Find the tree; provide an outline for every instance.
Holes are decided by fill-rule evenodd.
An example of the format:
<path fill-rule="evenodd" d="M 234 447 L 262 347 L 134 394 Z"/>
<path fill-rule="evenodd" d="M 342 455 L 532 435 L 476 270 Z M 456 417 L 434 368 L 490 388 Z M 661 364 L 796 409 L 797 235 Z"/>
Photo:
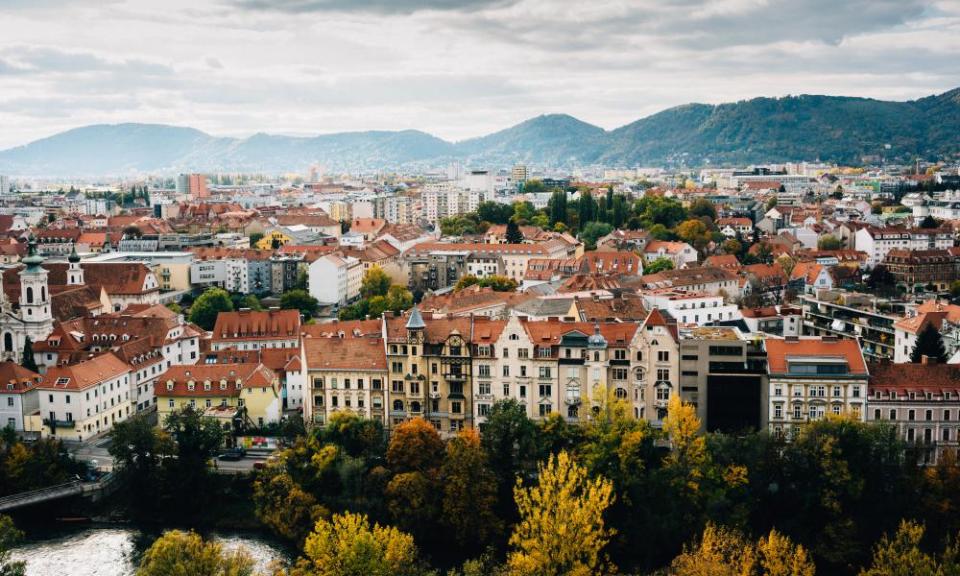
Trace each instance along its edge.
<path fill-rule="evenodd" d="M 479 204 L 476 211 L 476 215 L 480 221 L 488 222 L 492 224 L 507 224 L 513 215 L 514 211 L 511 205 L 490 201 L 484 201 Z"/>
<path fill-rule="evenodd" d="M 395 472 L 423 471 L 436 467 L 442 462 L 444 451 L 444 446 L 436 429 L 422 418 L 414 418 L 396 426 L 390 440 L 387 452 L 387 462 Z"/>
<path fill-rule="evenodd" d="M 947 355 L 940 332 L 933 324 L 929 323 L 918 333 L 916 342 L 910 356 L 911 363 L 921 363 L 924 357 L 928 357 L 938 363 L 946 363 L 947 359 Z"/>
<path fill-rule="evenodd" d="M 701 423 L 696 414 L 696 408 L 691 404 L 682 403 L 679 395 L 673 394 L 669 399 L 667 416 L 663 422 L 663 431 L 670 440 L 671 450 L 665 459 L 664 465 L 683 486 L 687 491 L 696 493 L 699 489 L 708 457 L 705 437 L 698 433 Z"/>
<path fill-rule="evenodd" d="M 932 216 L 928 215 L 920 222 L 919 227 L 925 229 L 935 229 L 940 227 L 940 223 L 937 219 Z"/>
<path fill-rule="evenodd" d="M 471 286 L 477 285 L 481 287 L 489 287 L 498 292 L 512 292 L 516 290 L 518 286 L 516 281 L 507 277 L 496 275 L 479 278 L 471 275 L 467 275 L 460 278 L 454 289 L 456 292 Z"/>
<path fill-rule="evenodd" d="M 254 232 L 249 235 L 249 243 L 251 247 L 255 246 L 264 238 L 264 234 L 260 232 Z"/>
<path fill-rule="evenodd" d="M 31 338 L 28 335 L 25 340 L 21 365 L 25 368 L 34 372 L 40 372 L 36 362 L 33 350 L 33 343 Z"/>
<path fill-rule="evenodd" d="M 443 490 L 442 520 L 451 532 L 454 539 L 462 548 L 477 551 L 483 550 L 499 531 L 500 523 L 495 513 L 497 495 L 496 490 L 496 478 L 487 465 L 487 456 L 481 447 L 479 434 L 473 429 L 466 429 L 449 441 L 446 447 L 446 456 L 440 471 Z"/>
<path fill-rule="evenodd" d="M 672 562 L 668 574 L 672 576 L 815 576 L 815 567 L 806 550 L 775 530 L 755 544 L 749 541 L 736 531 L 708 524 L 696 545 L 687 549 Z"/>
<path fill-rule="evenodd" d="M 516 512 L 512 505 L 512 491 L 516 479 L 529 477 L 535 470 L 534 462 L 537 450 L 537 428 L 527 415 L 525 406 L 514 399 L 506 399 L 495 402 L 490 409 L 481 434 L 481 444 L 487 454 L 490 467 L 497 479 L 499 511 L 498 516 L 506 521 L 512 519 Z"/>
<path fill-rule="evenodd" d="M 897 293 L 896 278 L 884 264 L 878 264 L 870 273 L 866 283 L 867 287 L 875 294 L 882 296 L 889 296 Z"/>
<path fill-rule="evenodd" d="M 723 242 L 722 247 L 724 253 L 729 254 L 737 255 L 741 253 L 743 248 L 742 243 L 738 240 L 732 238 Z"/>
<path fill-rule="evenodd" d="M 673 261 L 666 257 L 659 257 L 644 267 L 644 274 L 653 274 L 664 271 L 673 270 L 675 266 Z"/>
<path fill-rule="evenodd" d="M 196 533 L 173 530 L 165 533 L 153 543 L 144 554 L 137 572 L 137 576 L 253 576 L 255 564 L 250 554 L 242 548 L 232 552 L 225 552 L 220 544 L 215 542 L 206 542 Z"/>
<path fill-rule="evenodd" d="M 253 499 L 256 509 L 257 518 L 278 535 L 300 545 L 309 534 L 318 520 L 329 515 L 328 511 L 318 503 L 315 497 L 301 488 L 285 471 L 282 464 L 272 464 L 258 475 L 254 485 Z"/>
<path fill-rule="evenodd" d="M 26 564 L 22 561 L 10 561 L 10 550 L 21 541 L 23 537 L 23 533 L 16 528 L 12 520 L 9 516 L 3 515 L 0 518 L 0 576 L 25 576 L 26 572 Z"/>
<path fill-rule="evenodd" d="M 555 190 L 548 202 L 547 210 L 550 224 L 555 225 L 558 223 L 565 223 L 567 218 L 567 194 L 565 190 Z"/>
<path fill-rule="evenodd" d="M 522 244 L 524 240 L 524 237 L 515 221 L 512 220 L 506 224 L 506 228 L 505 239 L 508 244 Z"/>
<path fill-rule="evenodd" d="M 387 309 L 398 312 L 406 310 L 413 306 L 413 296 L 409 289 L 403 286 L 396 285 L 389 287 L 386 298 L 386 303 Z"/>
<path fill-rule="evenodd" d="M 677 236 L 682 240 L 690 244 L 699 250 L 703 250 L 710 240 L 710 235 L 707 227 L 701 220 L 691 219 L 683 222 L 677 226 L 676 231 Z"/>
<path fill-rule="evenodd" d="M 563 451 L 539 466 L 539 479 L 536 485 L 526 489 L 518 478 L 514 494 L 521 518 L 509 540 L 512 549 L 507 559 L 508 572 L 512 575 L 557 576 L 566 574 L 583 576 L 615 573 L 616 569 L 607 558 L 604 550 L 614 532 L 605 526 L 603 515 L 614 499 L 612 482 L 600 476 L 590 479 L 585 468 L 576 463 L 567 452 Z"/>
<path fill-rule="evenodd" d="M 137 238 L 142 238 L 142 232 L 140 228 L 135 225 L 131 225 L 124 228 L 122 232 L 124 237 Z"/>
<path fill-rule="evenodd" d="M 591 250 L 596 249 L 596 243 L 598 239 L 609 234 L 613 231 L 613 226 L 607 223 L 594 221 L 595 222 L 589 222 L 581 229 L 580 238 L 584 243 L 586 249 Z"/>
<path fill-rule="evenodd" d="M 386 296 L 392 282 L 389 276 L 383 270 L 380 266 L 374 265 L 367 271 L 362 280 L 360 291 L 360 295 L 364 298 L 370 298 L 374 296 Z"/>
<path fill-rule="evenodd" d="M 895 535 L 892 539 L 885 535 L 875 547 L 871 567 L 860 571 L 860 576 L 940 576 L 941 572 L 934 557 L 922 551 L 920 546 L 924 533 L 924 527 L 914 522 L 902 521 Z"/>
<path fill-rule="evenodd" d="M 302 290 L 291 290 L 284 293 L 281 297 L 280 305 L 281 309 L 295 309 L 300 311 L 300 313 L 309 318 L 315 315 L 319 306 L 319 302 L 307 292 Z"/>
<path fill-rule="evenodd" d="M 194 301 L 190 308 L 190 314 L 189 321 L 206 330 L 213 330 L 219 313 L 233 311 L 234 309 L 230 296 L 225 290 L 218 288 L 209 288 Z"/>
<path fill-rule="evenodd" d="M 418 576 L 425 573 L 418 559 L 417 549 L 411 536 L 393 527 L 383 527 L 376 523 L 371 526 L 367 517 L 359 514 L 346 513 L 334 515 L 331 521 L 321 519 L 317 522 L 313 532 L 307 537 L 304 547 L 304 555 L 291 572 L 291 576 Z"/>
<path fill-rule="evenodd" d="M 830 235 L 823 235 L 818 240 L 818 249 L 823 250 L 839 250 L 842 246 L 840 240 L 836 236 Z"/>
<path fill-rule="evenodd" d="M 123 495 L 129 512 L 134 516 L 143 519 L 154 518 L 157 513 L 157 495 L 161 490 L 161 461 L 174 453 L 175 448 L 169 435 L 161 432 L 143 415 L 137 414 L 130 418 L 115 424 L 110 433 L 111 440 L 109 452 L 114 462 L 114 472 L 120 478 Z"/>
<path fill-rule="evenodd" d="M 699 198 L 692 203 L 688 211 L 690 216 L 698 218 L 706 216 L 710 218 L 714 222 L 717 218 L 717 213 L 715 205 L 710 201 L 704 198 Z"/>
<path fill-rule="evenodd" d="M 175 458 L 164 458 L 166 492 L 167 502 L 162 503 L 168 508 L 167 513 L 173 513 L 178 509 L 186 516 L 200 514 L 204 508 L 203 504 L 210 496 L 210 471 L 208 463 L 222 444 L 224 432 L 218 421 L 212 418 L 204 417 L 202 413 L 188 406 L 182 409 L 171 412 L 163 425 L 165 432 L 171 436 L 176 446 Z"/>

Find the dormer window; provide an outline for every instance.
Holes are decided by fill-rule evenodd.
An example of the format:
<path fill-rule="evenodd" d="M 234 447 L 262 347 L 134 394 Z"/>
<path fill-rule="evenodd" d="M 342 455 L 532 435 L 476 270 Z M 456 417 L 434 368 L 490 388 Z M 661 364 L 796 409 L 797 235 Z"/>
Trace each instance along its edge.
<path fill-rule="evenodd" d="M 171 381 L 168 381 L 166 385 L 167 389 L 167 391 L 173 391 L 174 385 L 175 384 Z"/>
<path fill-rule="evenodd" d="M 190 391 L 194 391 L 195 389 L 195 382 L 193 381 L 189 381 L 187 384 L 188 390 Z"/>
<path fill-rule="evenodd" d="M 209 381 L 205 381 L 204 384 L 204 390 L 206 391 L 210 391 L 211 389 L 211 382 Z"/>

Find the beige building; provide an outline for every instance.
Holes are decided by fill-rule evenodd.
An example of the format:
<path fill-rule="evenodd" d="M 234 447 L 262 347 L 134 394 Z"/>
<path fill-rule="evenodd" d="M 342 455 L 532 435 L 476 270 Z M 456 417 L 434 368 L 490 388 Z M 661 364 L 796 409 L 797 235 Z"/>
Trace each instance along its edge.
<path fill-rule="evenodd" d="M 302 367 L 307 388 L 304 405 L 304 421 L 323 426 L 335 412 L 349 412 L 384 423 L 386 400 L 385 384 L 388 376 L 387 363 L 383 340 L 378 338 L 331 337 L 305 338 L 303 342 L 305 360 Z"/>

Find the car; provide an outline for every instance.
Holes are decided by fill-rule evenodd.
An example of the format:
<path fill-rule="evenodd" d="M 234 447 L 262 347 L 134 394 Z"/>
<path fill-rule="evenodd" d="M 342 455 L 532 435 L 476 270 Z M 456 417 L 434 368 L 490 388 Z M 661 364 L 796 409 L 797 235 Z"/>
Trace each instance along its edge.
<path fill-rule="evenodd" d="M 219 455 L 219 459 L 225 461 L 238 461 L 244 458 L 246 451 L 242 448 L 231 448 L 224 452 Z"/>

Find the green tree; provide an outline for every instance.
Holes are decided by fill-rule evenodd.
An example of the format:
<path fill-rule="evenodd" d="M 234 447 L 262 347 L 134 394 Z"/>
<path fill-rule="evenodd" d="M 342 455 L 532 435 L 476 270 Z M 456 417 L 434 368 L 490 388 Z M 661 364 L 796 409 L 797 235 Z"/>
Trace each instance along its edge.
<path fill-rule="evenodd" d="M 121 492 L 129 513 L 136 518 L 145 519 L 154 519 L 158 513 L 157 504 L 157 496 L 162 490 L 161 461 L 175 453 L 175 447 L 169 435 L 158 429 L 144 415 L 138 414 L 126 420 L 116 423 L 111 430 L 109 452 L 114 462 L 113 466 L 114 472 L 120 480 Z"/>
<path fill-rule="evenodd" d="M 935 218 L 929 215 L 920 222 L 919 227 L 925 229 L 935 229 L 940 227 L 940 222 Z"/>
<path fill-rule="evenodd" d="M 230 296 L 225 290 L 218 288 L 209 288 L 194 301 L 190 308 L 190 312 L 189 321 L 206 330 L 213 330 L 219 313 L 233 311 L 234 309 Z"/>
<path fill-rule="evenodd" d="M 513 210 L 513 216 L 511 217 L 511 221 L 519 225 L 525 225 L 530 223 L 533 218 L 537 215 L 537 211 L 531 202 L 527 201 L 515 201 L 512 206 Z"/>
<path fill-rule="evenodd" d="M 706 217 L 710 218 L 712 222 L 717 220 L 717 213 L 715 205 L 710 201 L 704 198 L 699 198 L 692 203 L 688 211 L 690 216 L 695 218 Z"/>
<path fill-rule="evenodd" d="M 33 350 L 33 343 L 31 338 L 28 335 L 25 340 L 21 364 L 25 368 L 34 372 L 40 372 L 36 362 Z"/>
<path fill-rule="evenodd" d="M 255 246 L 264 238 L 264 234 L 260 232 L 254 232 L 249 235 L 249 242 L 251 247 Z"/>
<path fill-rule="evenodd" d="M 370 523 L 366 516 L 348 513 L 334 515 L 332 519 L 318 521 L 313 532 L 306 540 L 303 556 L 291 572 L 291 576 L 419 576 L 426 573 L 421 564 L 413 538 L 397 529 Z"/>
<path fill-rule="evenodd" d="M 500 522 L 495 513 L 496 503 L 496 478 L 487 465 L 487 456 L 481 447 L 479 434 L 473 428 L 461 432 L 447 443 L 446 456 L 440 470 L 441 481 L 443 488 L 442 521 L 451 532 L 455 542 L 464 550 L 477 551 L 483 550 L 500 531 Z"/>
<path fill-rule="evenodd" d="M 182 409 L 171 412 L 163 424 L 164 431 L 170 435 L 176 446 L 175 458 L 164 458 L 166 491 L 164 495 L 168 499 L 160 504 L 166 506 L 169 513 L 181 512 L 187 518 L 201 513 L 208 498 L 212 497 L 210 480 L 211 474 L 208 463 L 222 445 L 224 432 L 217 420 L 203 416 L 202 413 L 188 406 Z"/>
<path fill-rule="evenodd" d="M 539 467 L 538 484 L 525 489 L 519 479 L 514 493 L 521 518 L 510 538 L 511 551 L 507 559 L 508 574 L 520 576 L 599 575 L 616 573 L 616 569 L 608 560 L 604 550 L 613 534 L 604 521 L 604 513 L 614 500 L 612 483 L 601 476 L 590 479 L 585 468 L 578 464 L 565 452 L 561 452 Z"/>
<path fill-rule="evenodd" d="M 881 296 L 890 296 L 897 293 L 896 277 L 892 274 L 886 266 L 882 264 L 878 264 L 870 273 L 866 282 L 867 287 L 875 294 Z"/>
<path fill-rule="evenodd" d="M 674 264 L 672 260 L 666 257 L 659 257 L 644 267 L 644 274 L 654 274 L 663 271 L 674 270 Z"/>
<path fill-rule="evenodd" d="M 593 221 L 595 222 L 589 222 L 581 229 L 580 238 L 583 242 L 587 250 L 592 250 L 596 248 L 596 243 L 598 239 L 609 234 L 613 231 L 613 227 L 607 223 Z"/>
<path fill-rule="evenodd" d="M 242 548 L 232 552 L 226 552 L 218 542 L 206 542 L 197 534 L 193 532 L 186 533 L 176 530 L 165 532 L 144 554 L 137 572 L 137 576 L 253 576 L 255 564 L 251 555 Z"/>
<path fill-rule="evenodd" d="M 567 193 L 563 190 L 555 190 L 551 196 L 547 208 L 550 224 L 554 225 L 558 223 L 566 223 L 567 217 Z"/>
<path fill-rule="evenodd" d="M 480 221 L 503 225 L 508 223 L 514 212 L 512 205 L 489 201 L 484 201 L 479 204 L 476 211 L 476 215 Z"/>
<path fill-rule="evenodd" d="M 374 265 L 367 271 L 362 280 L 360 291 L 360 295 L 364 298 L 370 298 L 374 296 L 386 296 L 392 282 L 389 276 L 383 271 L 381 267 Z"/>
<path fill-rule="evenodd" d="M 25 576 L 26 572 L 26 563 L 22 561 L 11 561 L 10 557 L 12 548 L 22 541 L 23 533 L 16 528 L 10 516 L 0 515 L 0 576 Z"/>
<path fill-rule="evenodd" d="M 413 306 L 413 296 L 407 287 L 397 285 L 389 287 L 386 298 L 387 309 L 398 312 L 406 310 Z"/>
<path fill-rule="evenodd" d="M 818 239 L 818 249 L 823 250 L 838 250 L 842 247 L 841 243 L 839 239 L 832 235 L 824 235 Z"/>
<path fill-rule="evenodd" d="M 319 306 L 317 299 L 312 296 L 307 292 L 302 290 L 291 290 L 284 293 L 281 297 L 280 305 L 281 309 L 295 309 L 308 318 L 313 317 L 316 313 Z"/>
<path fill-rule="evenodd" d="M 517 513 L 512 505 L 512 492 L 515 479 L 529 477 L 535 470 L 535 460 L 537 452 L 537 429 L 535 424 L 528 418 L 525 407 L 513 398 L 495 402 L 488 413 L 486 422 L 482 427 L 481 443 L 488 456 L 489 465 L 497 480 L 499 509 L 498 516 L 505 521 L 511 521 Z"/>
<path fill-rule="evenodd" d="M 939 330 L 932 323 L 927 323 L 925 327 L 917 334 L 916 342 L 910 356 L 911 363 L 921 363 L 924 357 L 928 357 L 938 363 L 944 363 L 948 360 L 942 337 Z"/>
<path fill-rule="evenodd" d="M 511 220 L 506 226 L 506 230 L 505 239 L 508 244 L 522 244 L 524 240 L 524 237 L 515 221 Z"/>

